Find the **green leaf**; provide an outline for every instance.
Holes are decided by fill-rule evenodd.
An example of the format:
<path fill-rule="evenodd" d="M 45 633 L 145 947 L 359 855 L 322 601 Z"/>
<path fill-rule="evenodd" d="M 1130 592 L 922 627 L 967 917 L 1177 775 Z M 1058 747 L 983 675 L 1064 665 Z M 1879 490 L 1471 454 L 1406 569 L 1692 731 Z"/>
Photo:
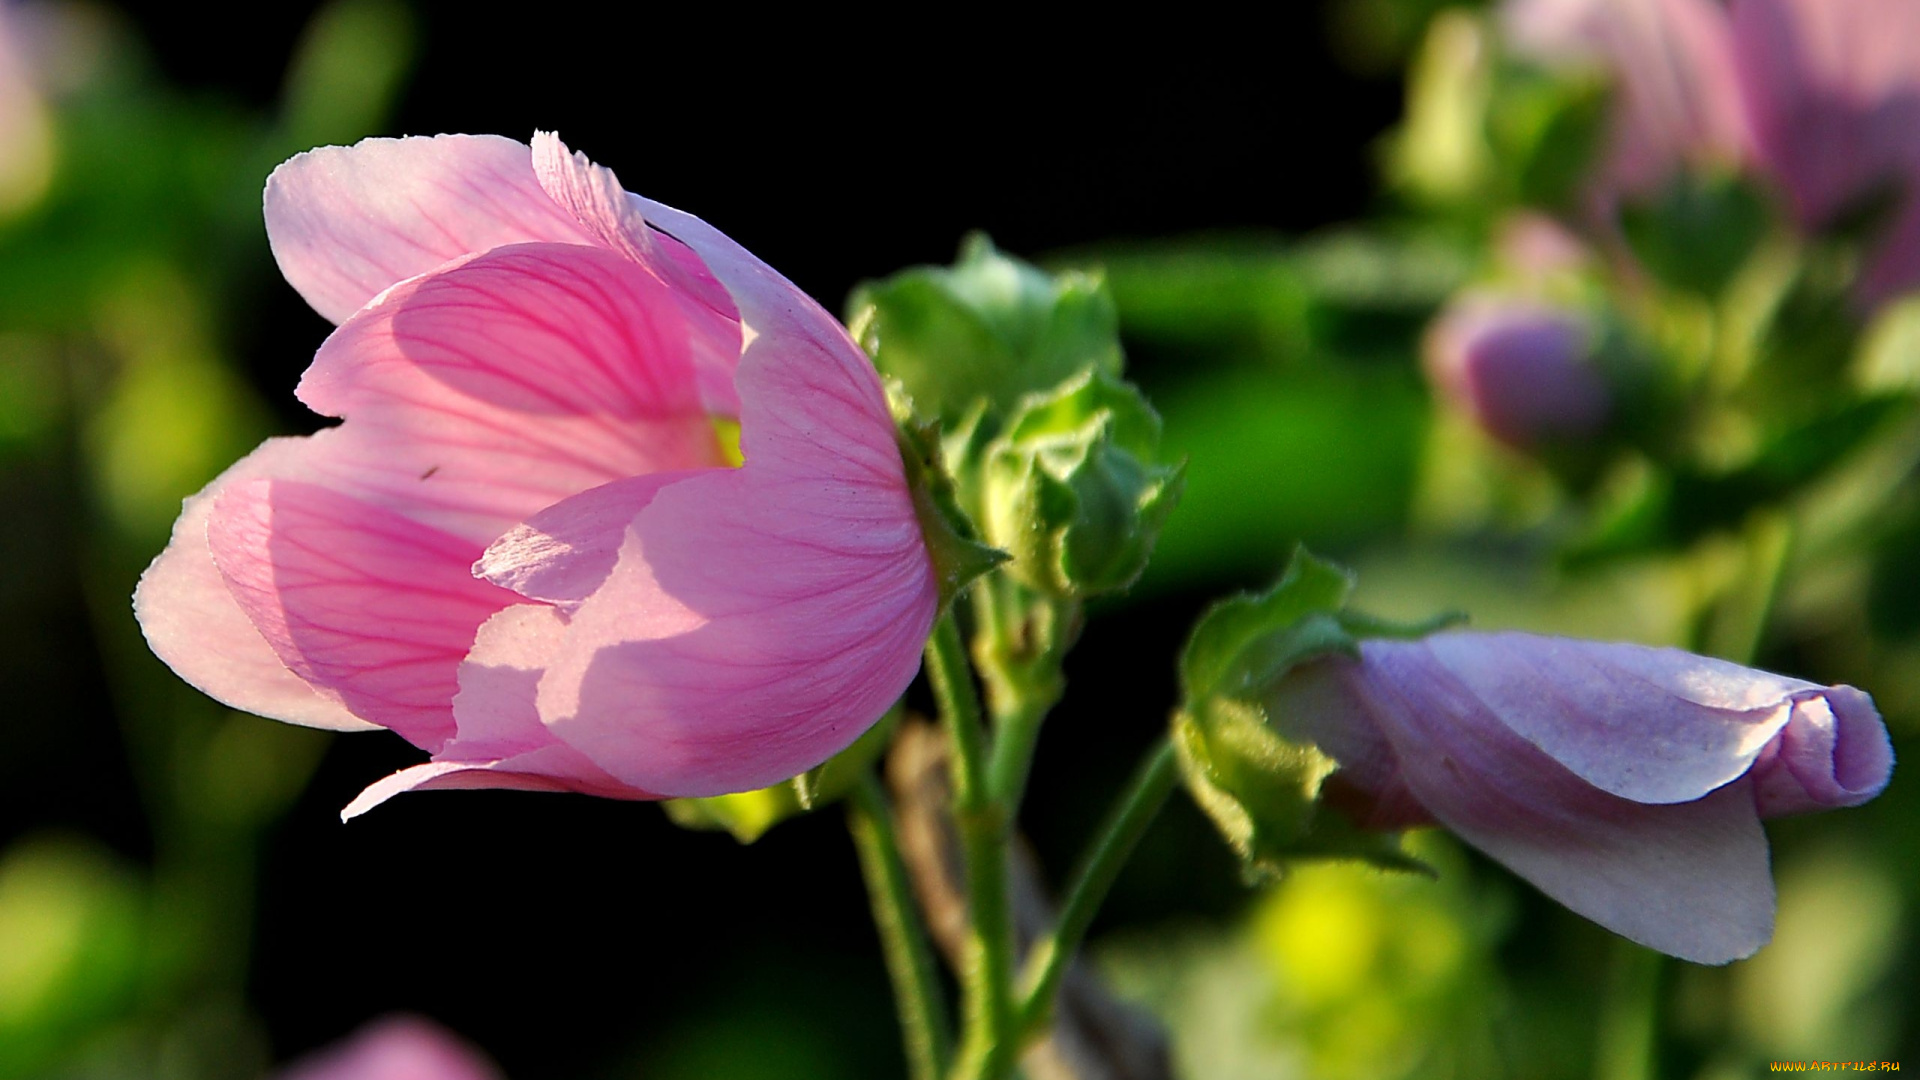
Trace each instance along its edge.
<path fill-rule="evenodd" d="M 1651 200 L 1626 204 L 1621 210 L 1620 227 L 1639 262 L 1657 279 L 1672 288 L 1716 298 L 1751 257 L 1770 225 L 1766 201 L 1751 183 L 1732 173 L 1705 174 L 1682 170 Z"/>
<path fill-rule="evenodd" d="M 857 287 L 850 301 L 849 326 L 882 373 L 901 382 L 917 406 L 930 417 L 954 420 L 984 400 L 994 411 L 1010 407 L 1022 394 L 1052 386 L 1088 365 L 1117 376 L 1122 364 L 1115 309 L 1098 274 L 1071 271 L 1053 276 L 999 252 L 983 234 L 973 234 L 965 242 L 953 268 L 918 267 Z"/>
<path fill-rule="evenodd" d="M 1544 72 L 1534 68 L 1517 66 L 1501 72 L 1487 120 L 1488 131 L 1509 192 L 1522 204 L 1558 208 L 1571 204 L 1592 175 L 1592 165 L 1611 118 L 1611 95 L 1604 80 L 1590 73 Z"/>

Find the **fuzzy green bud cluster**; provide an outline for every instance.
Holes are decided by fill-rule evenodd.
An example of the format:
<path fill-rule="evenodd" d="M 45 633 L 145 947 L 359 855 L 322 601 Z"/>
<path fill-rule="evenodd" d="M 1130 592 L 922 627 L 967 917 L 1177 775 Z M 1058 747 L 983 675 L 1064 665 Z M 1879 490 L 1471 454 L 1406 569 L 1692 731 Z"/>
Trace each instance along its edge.
<path fill-rule="evenodd" d="M 1121 354 L 1113 303 L 1098 275 L 1072 271 L 1052 275 L 1000 253 L 982 236 L 969 237 L 955 266 L 915 268 L 857 290 L 849 326 L 918 417 L 942 425 L 941 458 L 957 503 L 984 542 L 1010 554 L 1009 573 L 1025 587 L 1056 600 L 1077 601 L 1130 586 L 1143 571 L 1162 525 L 1182 492 L 1182 469 L 1159 460 L 1160 420 L 1137 389 L 1120 378 Z"/>

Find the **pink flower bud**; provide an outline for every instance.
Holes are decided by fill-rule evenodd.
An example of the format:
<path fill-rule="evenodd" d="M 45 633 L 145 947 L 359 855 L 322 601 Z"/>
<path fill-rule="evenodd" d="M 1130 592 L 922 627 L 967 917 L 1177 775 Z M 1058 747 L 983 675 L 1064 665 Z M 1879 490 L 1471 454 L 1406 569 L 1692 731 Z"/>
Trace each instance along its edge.
<path fill-rule="evenodd" d="M 405 789 L 488 787 L 565 790 L 623 798 L 712 795 L 769 785 L 819 764 L 869 729 L 914 677 L 938 598 L 886 401 L 874 369 L 834 319 L 780 275 L 700 219 L 624 192 L 613 174 L 540 133 L 532 146 L 486 135 L 380 140 L 304 153 L 278 168 L 266 186 L 268 236 L 283 273 L 322 315 L 339 322 L 299 384 L 302 402 L 345 423 L 306 438 L 272 439 L 188 501 L 169 546 L 143 577 L 134 604 L 151 647 L 186 680 L 231 706 L 291 722 L 337 729 L 391 728 L 434 758 L 373 786 L 347 810 L 351 816 Z M 724 432 L 739 431 L 739 468 Z"/>
<path fill-rule="evenodd" d="M 1752 954 L 1772 937 L 1774 897 L 1762 818 L 1858 804 L 1875 797 L 1888 782 L 1894 758 L 1886 729 L 1868 694 L 1847 686 L 1826 687 L 1676 650 L 1511 633 L 1451 632 L 1416 641 L 1366 640 L 1358 660 L 1334 656 L 1290 672 L 1268 702 L 1272 722 L 1284 736 L 1312 741 L 1342 765 L 1329 784 L 1329 799 L 1365 826 L 1391 829 L 1436 820 L 1573 910 L 1645 946 L 1699 963 L 1723 963 Z"/>
<path fill-rule="evenodd" d="M 1516 299 L 1470 296 L 1454 302 L 1428 329 L 1424 352 L 1426 372 L 1438 395 L 1496 439 L 1519 448 L 1592 434 L 1605 422 L 1609 409 L 1609 394 L 1604 380 L 1589 362 L 1591 330 L 1581 317 L 1566 309 Z"/>
<path fill-rule="evenodd" d="M 397 1016 L 371 1023 L 340 1044 L 303 1059 L 279 1075 L 277 1080 L 502 1080 L 497 1069 L 466 1044 L 434 1023 L 413 1017 Z"/>

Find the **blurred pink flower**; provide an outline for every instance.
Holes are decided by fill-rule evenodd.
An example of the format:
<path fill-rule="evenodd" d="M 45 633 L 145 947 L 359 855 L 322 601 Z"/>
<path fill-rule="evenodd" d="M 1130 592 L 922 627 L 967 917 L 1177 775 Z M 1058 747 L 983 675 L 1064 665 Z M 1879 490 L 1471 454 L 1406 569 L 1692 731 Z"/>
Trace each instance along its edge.
<path fill-rule="evenodd" d="M 1920 182 L 1920 6 L 1905 0 L 1733 0 L 1729 10 L 1709 0 L 1510 0 L 1501 11 L 1504 30 L 1519 54 L 1553 65 L 1595 64 L 1613 74 L 1618 97 L 1613 131 L 1591 193 L 1604 209 L 1623 196 L 1648 196 L 1678 168 L 1716 162 L 1749 163 L 1781 187 L 1799 224 L 1810 230 L 1823 227 L 1859 200 L 1885 188 L 1900 196 L 1895 219 L 1860 283 L 1860 298 L 1871 305 L 1920 281 L 1920 199 L 1907 197 Z"/>
<path fill-rule="evenodd" d="M 1455 300 L 1428 329 L 1424 344 L 1424 360 L 1429 379 L 1441 396 L 1496 439 L 1519 448 L 1591 434 L 1603 424 L 1609 411 L 1609 392 L 1603 379 L 1589 361 L 1592 332 L 1584 319 L 1573 311 L 1539 302 L 1514 298 L 1469 294 Z"/>
<path fill-rule="evenodd" d="M 1656 189 L 1679 166 L 1740 159 L 1747 140 L 1725 11 L 1711 0 L 1510 0 L 1501 11 L 1506 34 L 1520 54 L 1549 65 L 1593 65 L 1611 73 L 1615 81 L 1615 107 L 1608 145 L 1603 149 L 1595 190 L 1605 204 L 1622 195 L 1644 195 Z"/>
<path fill-rule="evenodd" d="M 277 1075 L 276 1080 L 501 1080 L 501 1073 L 473 1049 L 437 1025 L 423 1019 L 399 1016 L 373 1022 L 339 1044 L 308 1056 Z"/>
<path fill-rule="evenodd" d="M 711 795 L 768 785 L 817 765 L 868 729 L 914 677 L 937 597 L 883 391 L 869 363 L 835 320 L 781 276 L 700 219 L 624 192 L 613 174 L 539 133 L 532 147 L 490 135 L 377 140 L 300 154 L 272 174 L 265 195 L 269 239 L 283 272 L 317 311 L 338 322 L 296 391 L 310 408 L 346 422 L 306 438 L 272 439 L 188 501 L 168 547 L 141 580 L 135 607 L 152 649 L 188 681 L 236 709 L 335 730 L 389 727 L 434 757 L 373 786 L 347 809 L 350 817 L 403 790 L 486 787 L 577 791 L 622 798 Z M 732 468 L 724 431 L 737 419 L 743 467 Z"/>
<path fill-rule="evenodd" d="M 1774 906 L 1767 842 L 1759 819 L 1863 803 L 1888 783 L 1893 759 L 1886 729 L 1869 696 L 1848 686 L 1825 687 L 1675 650 L 1511 633 L 1453 632 L 1414 641 L 1367 640 L 1358 660 L 1336 657 L 1307 665 L 1286 676 L 1270 703 L 1270 715 L 1283 734 L 1312 741 L 1341 764 L 1328 798 L 1367 828 L 1400 828 L 1437 821 L 1573 910 L 1643 945 L 1695 962 L 1720 964 L 1749 955 L 1771 938 Z"/>
<path fill-rule="evenodd" d="M 1865 300 L 1877 301 L 1920 280 L 1920 200 L 1912 197 L 1920 175 L 1920 6 L 1905 0 L 1736 0 L 1732 7 L 1732 37 L 1756 162 L 1782 186 L 1800 223 L 1810 229 L 1829 224 L 1849 206 L 1884 189 L 1899 197 L 1890 233 L 1861 283 Z"/>

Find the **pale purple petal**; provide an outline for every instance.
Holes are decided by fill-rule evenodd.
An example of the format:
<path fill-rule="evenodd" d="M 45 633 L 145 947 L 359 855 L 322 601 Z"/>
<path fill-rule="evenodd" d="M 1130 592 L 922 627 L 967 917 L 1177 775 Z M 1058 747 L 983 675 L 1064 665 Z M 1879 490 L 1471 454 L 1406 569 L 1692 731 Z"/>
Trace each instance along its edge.
<path fill-rule="evenodd" d="M 319 690 L 287 668 L 241 608 L 215 565 L 207 534 L 208 521 L 220 492 L 232 484 L 268 475 L 305 474 L 301 462 L 307 439 L 272 439 L 186 501 L 168 546 L 141 577 L 134 599 L 134 611 L 152 651 L 187 682 L 232 708 L 297 724 L 336 730 L 367 730 L 377 726 L 353 715 L 336 697 Z"/>
<path fill-rule="evenodd" d="M 406 282 L 351 319 L 328 339 L 299 385 L 300 398 L 319 413 L 348 417 L 324 480 L 340 489 L 484 544 L 518 522 L 575 493 L 627 476 L 721 464 L 723 452 L 695 384 L 691 328 L 665 286 L 634 263 L 597 246 L 520 245 L 492 250 L 451 268 Z"/>
<path fill-rule="evenodd" d="M 1343 685 L 1348 700 L 1315 724 L 1374 722 L 1392 747 L 1407 788 L 1441 823 L 1576 912 L 1648 947 L 1700 963 L 1723 963 L 1749 955 L 1771 938 L 1774 899 L 1767 847 L 1749 782 L 1741 780 L 1693 802 L 1648 806 L 1607 793 L 1574 775 L 1495 716 L 1420 643 L 1367 642 L 1363 663 L 1337 657 L 1314 666 Z"/>
<path fill-rule="evenodd" d="M 314 483 L 283 480 L 249 480 L 225 486 L 215 502 L 207 533 L 215 563 L 242 609 L 285 665 L 307 681 L 335 695 L 355 715 L 395 731 L 426 750 L 437 750 L 454 732 L 453 700 L 459 667 L 483 621 L 520 598 L 469 574 L 479 545 Z"/>
<path fill-rule="evenodd" d="M 277 1080 L 503 1080 L 499 1071 L 472 1048 L 437 1025 L 422 1019 L 402 1016 L 380 1020 L 360 1030 L 342 1044 L 305 1058 L 277 1076 Z"/>
<path fill-rule="evenodd" d="M 1678 650 L 1524 634 L 1459 632 L 1434 635 L 1421 643 L 1405 645 L 1368 644 L 1368 656 L 1423 649 L 1494 717 L 1575 774 L 1604 791 L 1641 803 L 1674 803 L 1694 800 L 1746 773 L 1763 750 L 1786 725 L 1797 700 L 1825 692 L 1817 685 Z"/>
<path fill-rule="evenodd" d="M 498 136 L 443 135 L 431 138 L 366 139 L 352 147 L 325 147 L 298 155 L 276 169 L 265 187 L 265 213 L 270 244 L 285 277 L 319 313 L 338 324 L 390 286 L 454 259 L 504 245 L 529 242 L 594 243 L 575 219 L 550 200 L 534 175 L 529 147 Z"/>
<path fill-rule="evenodd" d="M 1783 816 L 1863 803 L 1878 795 L 1890 781 L 1893 753 L 1888 732 L 1869 696 L 1849 686 L 1830 688 L 1823 696 L 1796 701 L 1791 721 L 1753 767 L 1756 803 L 1762 817 Z"/>

